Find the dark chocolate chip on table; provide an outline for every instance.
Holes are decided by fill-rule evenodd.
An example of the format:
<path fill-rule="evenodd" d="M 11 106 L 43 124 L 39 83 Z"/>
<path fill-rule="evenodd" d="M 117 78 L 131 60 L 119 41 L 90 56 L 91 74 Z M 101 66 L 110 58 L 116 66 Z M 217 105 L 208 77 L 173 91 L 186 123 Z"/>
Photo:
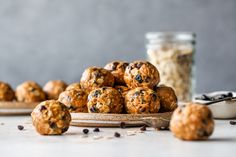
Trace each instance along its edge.
<path fill-rule="evenodd" d="M 93 132 L 100 132 L 100 129 L 98 128 L 94 128 Z"/>
<path fill-rule="evenodd" d="M 114 134 L 115 137 L 119 138 L 121 136 L 120 133 L 116 132 Z"/>
<path fill-rule="evenodd" d="M 139 82 L 137 83 L 142 83 L 143 82 L 142 77 L 140 74 L 138 74 L 135 76 L 135 80 Z"/>
<path fill-rule="evenodd" d="M 86 134 L 90 133 L 89 132 L 89 130 L 87 129 L 83 129 L 83 133 Z"/>
<path fill-rule="evenodd" d="M 121 122 L 120 124 L 120 128 L 124 129 L 125 127 L 126 129 L 126 125 L 125 122 Z"/>
<path fill-rule="evenodd" d="M 232 125 L 236 125 L 236 121 L 230 121 L 229 123 Z"/>
<path fill-rule="evenodd" d="M 145 125 L 141 127 L 140 130 L 142 131 L 146 131 L 146 125 Z"/>
<path fill-rule="evenodd" d="M 20 125 L 17 126 L 18 130 L 23 130 L 24 128 L 24 126 Z"/>

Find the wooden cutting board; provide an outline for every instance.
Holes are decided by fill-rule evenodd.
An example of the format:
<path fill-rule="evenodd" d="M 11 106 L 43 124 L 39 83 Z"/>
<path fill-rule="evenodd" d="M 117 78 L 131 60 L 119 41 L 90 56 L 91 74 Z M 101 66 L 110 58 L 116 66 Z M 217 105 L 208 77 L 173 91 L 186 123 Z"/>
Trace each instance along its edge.
<path fill-rule="evenodd" d="M 171 119 L 172 112 L 164 112 L 166 113 L 146 114 L 109 114 L 89 113 L 71 113 L 72 119 L 71 125 L 73 126 L 88 127 L 120 127 L 121 123 L 121 122 L 125 122 L 125 126 L 142 126 L 146 124 L 147 125 L 152 126 L 156 128 L 168 128 L 170 119 Z"/>

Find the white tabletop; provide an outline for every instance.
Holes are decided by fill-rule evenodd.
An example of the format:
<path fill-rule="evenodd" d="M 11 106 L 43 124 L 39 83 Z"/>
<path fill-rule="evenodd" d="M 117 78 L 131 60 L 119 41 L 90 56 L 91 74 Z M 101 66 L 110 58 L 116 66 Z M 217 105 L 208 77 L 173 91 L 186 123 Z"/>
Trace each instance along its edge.
<path fill-rule="evenodd" d="M 134 157 L 143 156 L 147 157 L 150 156 L 175 156 L 184 157 L 207 156 L 212 157 L 225 156 L 236 156 L 236 125 L 234 126 L 229 124 L 229 120 L 216 120 L 216 127 L 213 136 L 207 141 L 188 142 L 177 139 L 173 137 L 170 131 L 157 131 L 151 128 L 147 131 L 143 133 L 138 133 L 133 136 L 128 136 L 127 131 L 139 130 L 139 128 L 119 129 L 121 128 L 100 128 L 101 132 L 97 133 L 92 132 L 93 128 L 90 128 L 90 132 L 88 137 L 84 137 L 82 131 L 83 128 L 75 127 L 70 127 L 69 131 L 62 136 L 42 136 L 37 133 L 32 126 L 30 117 L 24 116 L 6 117 L 8 116 L 0 116 L 0 156 L 3 157 L 22 157 L 56 157 L 61 156 L 65 157 L 74 156 L 78 157 L 89 156 L 104 157 L 106 156 L 113 157 L 136 156 Z M 113 137 L 114 132 L 119 132 L 123 136 L 120 138 L 106 139 L 109 137 Z M 22 124 L 25 129 L 21 131 L 17 129 L 17 125 Z M 99 137 L 104 137 L 100 139 L 94 139 L 94 136 Z"/>

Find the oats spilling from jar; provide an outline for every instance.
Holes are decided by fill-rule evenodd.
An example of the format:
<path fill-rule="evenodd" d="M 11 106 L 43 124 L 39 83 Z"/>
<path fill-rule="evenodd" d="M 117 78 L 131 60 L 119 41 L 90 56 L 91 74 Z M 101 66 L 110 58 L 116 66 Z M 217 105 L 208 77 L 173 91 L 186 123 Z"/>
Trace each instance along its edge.
<path fill-rule="evenodd" d="M 161 84 L 165 84 L 165 85 L 173 87 L 176 93 L 179 100 L 182 101 L 190 101 L 192 97 L 192 71 L 194 48 L 190 45 L 184 45 L 169 43 L 171 44 L 164 44 L 162 43 L 161 45 L 157 45 L 149 47 L 147 51 L 150 62 L 156 66 L 159 70 L 161 78 Z"/>

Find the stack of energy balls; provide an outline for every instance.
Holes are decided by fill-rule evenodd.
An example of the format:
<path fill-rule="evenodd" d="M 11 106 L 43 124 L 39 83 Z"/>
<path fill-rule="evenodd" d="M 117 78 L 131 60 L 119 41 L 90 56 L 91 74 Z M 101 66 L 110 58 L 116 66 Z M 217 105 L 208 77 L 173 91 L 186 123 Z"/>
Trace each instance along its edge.
<path fill-rule="evenodd" d="M 104 68 L 94 67 L 90 67 L 85 70 L 79 83 L 71 85 L 67 87 L 66 91 L 61 93 L 58 100 L 63 103 L 69 108 L 70 112 L 78 112 L 101 113 L 119 113 L 140 114 L 144 114 L 162 112 L 166 112 L 173 111 L 177 106 L 177 98 L 173 89 L 169 87 L 165 86 L 157 86 L 160 81 L 160 77 L 157 68 L 150 63 L 146 61 L 136 61 L 130 64 L 126 62 L 119 61 L 115 61 L 107 64 Z"/>

